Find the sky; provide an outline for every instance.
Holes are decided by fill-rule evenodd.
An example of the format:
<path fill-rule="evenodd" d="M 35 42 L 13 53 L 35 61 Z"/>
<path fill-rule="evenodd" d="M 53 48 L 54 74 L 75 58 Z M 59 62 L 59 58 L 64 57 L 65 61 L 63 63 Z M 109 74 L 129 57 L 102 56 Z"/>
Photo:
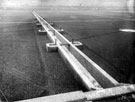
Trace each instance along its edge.
<path fill-rule="evenodd" d="M 39 0 L 1 0 L 1 6 L 4 7 L 15 7 L 28 6 L 37 6 L 41 4 L 41 1 Z"/>
<path fill-rule="evenodd" d="M 2 8 L 3 7 L 14 7 L 29 6 L 42 6 L 40 5 L 45 6 L 43 5 L 48 6 L 48 5 L 57 6 L 79 6 L 77 5 L 86 6 L 98 6 L 96 7 L 101 6 L 109 6 L 107 7 L 112 6 L 120 7 L 124 5 L 125 5 L 125 4 L 127 0 L 0 0 Z"/>

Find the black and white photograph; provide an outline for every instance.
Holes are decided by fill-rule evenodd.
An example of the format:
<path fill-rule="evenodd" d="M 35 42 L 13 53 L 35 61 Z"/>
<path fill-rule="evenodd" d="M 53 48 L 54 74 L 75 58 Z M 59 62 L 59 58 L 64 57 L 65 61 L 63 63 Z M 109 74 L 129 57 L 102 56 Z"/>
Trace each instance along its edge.
<path fill-rule="evenodd" d="M 0 102 L 135 102 L 135 0 L 0 0 Z"/>

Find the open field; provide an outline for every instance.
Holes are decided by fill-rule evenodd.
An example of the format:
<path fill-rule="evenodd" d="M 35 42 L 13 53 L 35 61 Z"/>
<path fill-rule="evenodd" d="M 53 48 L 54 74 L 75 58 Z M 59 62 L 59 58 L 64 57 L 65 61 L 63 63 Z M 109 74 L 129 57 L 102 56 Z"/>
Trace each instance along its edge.
<path fill-rule="evenodd" d="M 58 53 L 47 53 L 45 49 L 45 43 L 50 42 L 46 36 L 41 35 L 37 35 L 36 29 L 33 23 L 32 9 L 27 10 L 1 10 L 0 13 L 0 65 L 1 69 L 0 70 L 0 87 L 3 93 L 4 93 L 8 100 L 12 101 L 25 99 L 55 94 L 74 91 L 82 89 L 73 77 L 73 76 L 68 69 L 61 58 Z M 62 27 L 67 34 L 63 35 L 70 40 L 72 39 L 76 39 L 80 41 L 84 44 L 84 48 L 82 51 L 98 64 L 106 71 L 112 76 L 120 82 L 128 82 L 127 79 L 130 67 L 131 59 L 132 46 L 133 38 L 132 40 L 133 34 L 130 34 L 119 32 L 118 29 L 124 26 L 128 23 L 130 26 L 131 21 L 134 21 L 134 19 L 130 19 L 130 16 L 125 12 L 119 13 L 121 12 L 105 12 L 98 10 L 75 10 L 70 9 L 62 10 L 55 9 L 49 10 L 41 9 L 43 10 L 36 10 L 38 14 L 45 18 L 48 21 L 54 22 L 58 26 Z M 43 49 L 40 53 L 38 45 Z M 42 57 L 44 58 L 45 62 L 42 62 Z M 1 96 L 2 99 L 5 100 L 2 94 Z M 40 45 L 37 44 L 37 39 L 38 40 Z"/>

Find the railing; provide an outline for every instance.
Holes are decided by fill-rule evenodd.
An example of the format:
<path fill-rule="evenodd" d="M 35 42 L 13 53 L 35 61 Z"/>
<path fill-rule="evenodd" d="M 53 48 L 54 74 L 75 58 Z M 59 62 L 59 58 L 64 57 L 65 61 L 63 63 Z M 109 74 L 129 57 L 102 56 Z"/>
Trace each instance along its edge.
<path fill-rule="evenodd" d="M 122 86 L 111 88 L 110 88 L 99 90 L 87 92 L 78 91 L 66 93 L 55 95 L 48 96 L 44 97 L 29 99 L 28 100 L 20 101 L 18 102 L 91 102 L 97 100 L 101 100 L 112 97 L 117 97 L 115 96 L 119 97 L 119 98 L 121 102 L 125 102 L 125 97 L 123 98 L 121 97 L 120 99 L 120 96 L 123 96 L 127 94 L 131 94 L 132 92 L 132 95 L 135 91 L 135 85 L 125 85 L 127 86 Z"/>

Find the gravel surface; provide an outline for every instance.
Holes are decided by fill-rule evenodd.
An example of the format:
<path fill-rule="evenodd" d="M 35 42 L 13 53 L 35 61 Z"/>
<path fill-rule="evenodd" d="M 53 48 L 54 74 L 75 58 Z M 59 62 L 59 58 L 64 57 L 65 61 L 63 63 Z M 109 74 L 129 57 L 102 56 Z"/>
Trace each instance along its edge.
<path fill-rule="evenodd" d="M 1 52 L 0 54 L 2 63 L 1 64 L 2 68 L 0 74 L 1 72 L 1 86 L 0 84 L 1 89 L 9 101 L 10 100 L 20 100 L 26 98 L 31 98 L 41 94 L 42 88 L 39 87 L 43 84 L 41 83 L 46 83 L 46 81 L 44 77 L 40 71 L 39 72 L 40 66 L 38 54 L 38 51 L 36 50 L 37 46 L 35 42 L 35 37 L 33 36 L 33 32 L 31 24 L 10 24 L 10 28 L 8 23 L 3 25 L 1 25 L 0 44 L 1 42 Z M 42 78 L 43 82 L 40 81 Z"/>
<path fill-rule="evenodd" d="M 14 101 L 28 99 L 36 97 L 38 97 L 50 95 L 61 93 L 69 92 L 73 91 L 80 90 L 80 88 L 78 84 L 73 77 L 61 58 L 57 52 L 55 53 L 50 53 L 46 52 L 45 45 L 45 43 L 50 42 L 46 35 L 41 36 L 37 34 L 36 30 L 38 29 L 34 28 L 32 20 L 31 19 L 28 23 L 29 18 L 29 14 L 24 16 L 28 16 L 28 18 L 24 23 L 24 19 L 21 20 L 23 21 L 19 21 L 19 15 L 15 13 L 13 15 L 9 13 L 7 14 L 5 13 L 4 17 L 3 15 L 3 21 L 7 21 L 0 24 L 0 67 L 1 65 L 0 72 L 0 88 L 3 93 L 3 94 L 1 92 L 0 96 L 2 100 L 7 100 L 4 98 L 6 97 L 8 101 Z M 26 19 L 27 18 L 21 15 L 20 16 L 21 18 L 25 18 Z M 38 51 L 40 47 L 42 50 Z M 4 18 L 5 14 L 7 18 Z M 3 96 L 4 93 L 5 97 Z M 16 14 L 17 16 L 14 15 Z"/>

